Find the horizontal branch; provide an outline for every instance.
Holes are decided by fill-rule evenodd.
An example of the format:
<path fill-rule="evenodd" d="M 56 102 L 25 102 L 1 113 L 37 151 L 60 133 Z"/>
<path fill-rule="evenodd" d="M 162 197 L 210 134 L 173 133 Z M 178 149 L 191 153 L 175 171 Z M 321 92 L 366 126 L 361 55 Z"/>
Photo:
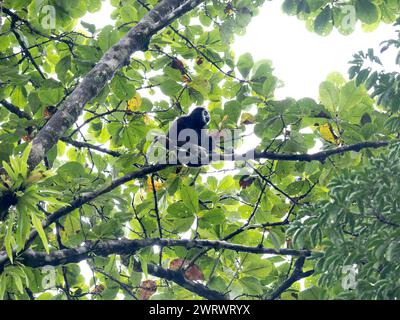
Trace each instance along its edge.
<path fill-rule="evenodd" d="M 28 249 L 17 258 L 19 262 L 29 267 L 36 268 L 46 266 L 58 266 L 70 263 L 77 263 L 87 259 L 92 256 L 101 256 L 105 257 L 113 254 L 126 255 L 131 255 L 140 249 L 153 246 L 168 247 L 178 246 L 188 248 L 203 248 L 232 250 L 238 252 L 245 252 L 257 254 L 272 254 L 298 256 L 304 258 L 312 253 L 307 250 L 301 250 L 264 248 L 259 246 L 253 247 L 230 243 L 225 241 L 211 240 L 166 239 L 137 239 L 133 240 L 124 239 L 120 240 L 112 240 L 100 242 L 88 242 L 76 248 L 53 251 L 49 254 Z M 224 295 L 216 291 L 212 290 L 201 284 L 189 280 L 184 277 L 184 272 L 165 269 L 152 264 L 147 264 L 148 273 L 154 276 L 174 282 L 184 288 L 205 298 L 215 300 L 223 300 L 227 298 Z M 142 271 L 139 263 L 135 263 L 134 267 L 136 271 Z"/>
<path fill-rule="evenodd" d="M 267 248 L 260 246 L 255 247 L 231 243 L 224 241 L 215 240 L 187 239 L 168 239 L 151 238 L 147 239 L 140 239 L 130 240 L 126 239 L 116 240 L 111 240 L 99 242 L 88 242 L 76 248 L 69 249 L 65 249 L 54 251 L 49 254 L 28 249 L 17 257 L 18 261 L 27 266 L 35 268 L 42 267 L 47 265 L 56 266 L 72 263 L 76 263 L 86 259 L 91 255 L 106 256 L 113 254 L 125 255 L 134 253 L 141 248 L 156 246 L 165 247 L 184 247 L 188 249 L 193 248 L 204 248 L 217 250 L 221 249 L 258 254 L 266 254 L 283 255 L 305 257 L 311 255 L 311 251 L 307 250 L 281 249 Z"/>
<path fill-rule="evenodd" d="M 108 256 L 113 254 L 126 255 L 132 255 L 138 250 L 142 248 L 154 246 L 166 247 L 177 246 L 188 248 L 206 248 L 232 250 L 238 252 L 246 252 L 258 254 L 270 254 L 300 256 L 304 258 L 310 255 L 311 251 L 303 250 L 264 248 L 259 246 L 255 247 L 229 243 L 225 241 L 211 240 L 166 239 L 141 239 L 133 240 L 124 239 L 120 240 L 112 240 L 101 242 L 88 242 L 81 246 L 71 249 L 65 249 L 54 251 L 49 254 L 42 252 L 36 252 L 31 249 L 26 250 L 23 254 L 18 257 L 18 261 L 29 267 L 36 268 L 46 266 L 58 266 L 70 263 L 76 263 L 85 260 L 91 256 Z M 224 295 L 216 291 L 212 290 L 201 284 L 186 279 L 183 272 L 166 269 L 160 267 L 152 264 L 147 264 L 148 273 L 154 276 L 174 282 L 182 287 L 207 299 L 216 300 L 223 300 L 227 298 Z M 137 271 L 141 272 L 142 270 L 138 262 L 134 266 Z"/>
<path fill-rule="evenodd" d="M 267 152 L 258 152 L 254 150 L 251 150 L 245 154 L 237 155 L 221 155 L 221 160 L 226 161 L 240 161 L 244 159 L 250 160 L 251 159 L 262 159 L 286 161 L 304 161 L 308 162 L 313 161 L 325 161 L 328 157 L 339 154 L 343 154 L 350 151 L 358 152 L 367 148 L 380 148 L 388 145 L 389 141 L 367 141 L 359 143 L 318 152 L 313 154 L 290 154 Z M 86 148 L 96 150 L 100 152 L 108 154 L 114 157 L 118 157 L 122 155 L 120 152 L 106 149 L 99 146 L 83 142 L 75 141 L 69 138 L 64 137 L 59 139 L 78 148 Z"/>
<path fill-rule="evenodd" d="M 99 242 L 88 242 L 76 248 L 69 249 L 65 249 L 54 251 L 49 254 L 42 252 L 37 252 L 31 249 L 27 249 L 21 254 L 17 256 L 18 261 L 29 267 L 36 268 L 48 265 L 53 266 L 57 266 L 72 263 L 76 263 L 84 260 L 93 255 L 106 257 L 112 254 L 134 254 L 138 249 L 155 246 L 164 247 L 184 247 L 188 249 L 195 248 L 199 248 L 219 250 L 221 249 L 258 254 L 269 254 L 293 256 L 305 257 L 310 256 L 312 252 L 308 250 L 280 249 L 266 248 L 260 246 L 252 247 L 218 240 L 182 239 L 168 239 L 150 238 L 148 239 L 140 239 L 130 240 L 126 239 L 116 240 L 111 240 Z M 5 258 L 6 252 L 0 252 L 0 261 Z"/>
<path fill-rule="evenodd" d="M 326 150 L 311 154 L 290 154 L 269 152 L 267 151 L 260 152 L 253 149 L 244 154 L 228 155 L 216 155 L 224 161 L 239 161 L 245 159 L 262 159 L 288 161 L 304 161 L 308 162 L 313 161 L 325 161 L 328 157 L 339 154 L 343 154 L 350 151 L 359 152 L 364 149 L 369 148 L 381 148 L 389 145 L 390 141 L 366 141 L 350 145 L 348 145 Z M 109 154 L 114 157 L 122 156 L 120 152 L 105 149 L 99 146 L 83 142 L 79 142 L 63 136 L 60 140 L 61 140 L 78 148 L 86 148 L 96 150 L 103 153 Z M 31 121 L 33 119 L 25 112 L 3 99 L 0 103 L 9 111 L 15 114 L 20 118 L 24 118 Z"/>
<path fill-rule="evenodd" d="M 240 155 L 234 155 L 234 160 L 246 159 L 251 158 L 251 155 L 255 155 L 252 157 L 255 159 L 282 160 L 283 161 L 323 161 L 331 156 L 345 153 L 350 151 L 359 152 L 364 149 L 371 148 L 375 149 L 385 147 L 389 145 L 390 141 L 367 141 L 331 149 L 309 154 L 309 153 L 298 154 L 282 153 L 278 153 L 266 151 L 262 151 L 262 152 L 251 150 L 244 154 Z M 223 160 L 231 160 L 232 157 L 226 156 Z"/>
<path fill-rule="evenodd" d="M 367 142 L 362 142 L 351 145 L 348 145 L 326 150 L 311 154 L 291 154 L 275 153 L 266 151 L 260 152 L 255 152 L 254 158 L 259 159 L 279 160 L 288 161 L 304 161 L 308 162 L 313 161 L 324 161 L 329 157 L 333 155 L 342 154 L 351 151 L 358 152 L 363 149 L 370 148 L 380 148 L 389 145 L 390 141 L 365 141 Z"/>

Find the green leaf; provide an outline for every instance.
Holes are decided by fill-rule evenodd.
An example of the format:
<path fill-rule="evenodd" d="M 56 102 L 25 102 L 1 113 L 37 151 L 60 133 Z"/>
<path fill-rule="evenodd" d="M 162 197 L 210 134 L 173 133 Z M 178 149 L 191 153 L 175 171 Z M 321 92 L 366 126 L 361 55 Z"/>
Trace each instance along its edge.
<path fill-rule="evenodd" d="M 188 231 L 193 224 L 195 218 L 195 214 L 193 210 L 188 208 L 183 202 L 178 202 L 170 205 L 167 210 L 168 214 L 166 215 L 165 220 L 170 223 L 173 228 L 178 232 L 184 232 Z"/>
<path fill-rule="evenodd" d="M 37 214 L 33 212 L 29 213 L 31 214 L 32 223 L 34 226 L 39 235 L 39 236 L 42 241 L 46 253 L 49 253 L 49 247 L 46 234 L 42 226 L 42 224 L 40 220 L 36 215 Z"/>
<path fill-rule="evenodd" d="M 84 16 L 87 10 L 86 3 L 86 1 L 74 0 L 68 0 L 67 2 L 63 2 L 62 4 L 62 8 L 67 12 L 69 16 L 76 19 L 81 17 Z M 63 10 L 60 7 L 59 10 Z"/>
<path fill-rule="evenodd" d="M 262 89 L 263 91 L 264 96 L 267 97 L 273 96 L 277 83 L 277 78 L 273 76 L 272 76 L 270 77 L 269 77 L 264 81 Z"/>
<path fill-rule="evenodd" d="M 15 273 L 13 274 L 12 275 L 14 282 L 15 286 L 16 286 L 18 291 L 22 294 L 24 293 L 24 290 L 21 278 L 16 274 Z"/>
<path fill-rule="evenodd" d="M 246 53 L 240 56 L 237 64 L 237 68 L 244 78 L 247 78 L 254 64 L 253 58 L 252 57 L 250 53 Z"/>
<path fill-rule="evenodd" d="M 234 188 L 235 186 L 235 181 L 232 176 L 228 176 L 230 175 L 226 176 L 220 181 L 220 182 L 217 189 L 220 192 L 225 192 L 230 190 Z"/>
<path fill-rule="evenodd" d="M 62 90 L 58 88 L 54 88 L 46 89 L 43 88 L 38 91 L 39 98 L 43 105 L 53 106 L 58 104 L 58 103 L 64 96 L 64 94 Z"/>
<path fill-rule="evenodd" d="M 9 164 L 5 161 L 2 162 L 3 167 L 12 180 L 15 181 L 18 179 L 18 174 L 15 172 L 14 171 Z"/>
<path fill-rule="evenodd" d="M 16 243 L 19 251 L 23 250 L 25 246 L 26 239 L 28 238 L 30 231 L 30 218 L 28 214 L 27 210 L 23 210 L 26 208 L 19 206 L 17 203 L 18 219 L 18 224 L 16 232 Z"/>
<path fill-rule="evenodd" d="M 87 10 L 91 13 L 93 13 L 99 11 L 101 8 L 101 0 L 86 0 Z"/>
<path fill-rule="evenodd" d="M 30 144 L 28 144 L 24 151 L 22 156 L 21 159 L 21 175 L 25 178 L 27 178 L 28 172 L 28 159 L 32 146 L 31 142 Z"/>
<path fill-rule="evenodd" d="M 224 104 L 224 115 L 228 116 L 227 117 L 227 121 L 236 125 L 240 116 L 241 112 L 241 106 L 239 102 L 235 101 L 229 101 Z"/>
<path fill-rule="evenodd" d="M 181 195 L 183 202 L 185 205 L 187 207 L 195 213 L 199 212 L 199 202 L 198 195 L 194 189 L 194 187 L 190 187 L 185 185 L 186 184 L 182 184 L 180 189 Z"/>
<path fill-rule="evenodd" d="M 98 37 L 98 43 L 104 54 L 111 46 L 113 46 L 118 40 L 118 36 L 116 31 L 115 31 L 113 26 L 109 25 L 103 28 Z"/>
<path fill-rule="evenodd" d="M 201 219 L 199 221 L 201 225 L 206 226 L 212 225 L 213 226 L 221 224 L 225 221 L 225 212 L 223 209 L 219 208 L 214 208 L 214 209 L 203 211 L 199 218 Z"/>
<path fill-rule="evenodd" d="M 356 9 L 357 17 L 363 22 L 367 24 L 372 24 L 376 22 L 377 22 L 380 17 L 380 11 L 378 6 L 374 3 L 368 0 L 357 0 L 356 3 Z"/>
<path fill-rule="evenodd" d="M 338 105 L 339 101 L 339 91 L 336 86 L 332 83 L 327 81 L 320 83 L 319 90 L 319 98 L 322 104 L 323 104 L 331 111 L 335 111 Z"/>
<path fill-rule="evenodd" d="M 94 34 L 96 31 L 96 26 L 93 24 L 87 23 L 83 21 L 81 21 L 81 25 L 91 33 Z"/>
<path fill-rule="evenodd" d="M 24 108 L 27 103 L 27 95 L 25 87 L 19 86 L 17 86 L 11 96 L 11 103 L 21 108 Z"/>
<path fill-rule="evenodd" d="M 139 259 L 140 263 L 142 271 L 143 271 L 145 278 L 148 278 L 148 263 L 147 259 L 146 259 L 141 255 L 140 254 Z"/>
<path fill-rule="evenodd" d="M 128 80 L 122 77 L 117 75 L 118 76 L 115 76 L 111 83 L 111 87 L 114 93 L 119 99 L 124 100 L 128 100 L 135 96 L 136 92 L 135 86 L 131 83 L 128 82 Z"/>
<path fill-rule="evenodd" d="M 328 35 L 331 31 L 333 27 L 332 22 L 332 13 L 331 9 L 329 5 L 326 5 L 324 9 L 319 13 L 314 22 L 314 29 L 317 34 L 324 35 Z"/>
<path fill-rule="evenodd" d="M 6 250 L 7 254 L 12 264 L 13 262 L 13 247 L 15 243 L 15 241 L 13 235 L 13 227 L 14 213 L 11 213 L 8 218 L 7 231 L 4 241 L 4 243 Z"/>
<path fill-rule="evenodd" d="M 264 279 L 269 276 L 273 268 L 273 266 L 272 262 L 266 259 L 264 259 L 259 256 L 249 256 L 245 261 L 243 265 L 243 273 L 247 274 L 247 275 L 255 277 L 259 279 Z"/>
<path fill-rule="evenodd" d="M 297 13 L 298 1 L 294 0 L 285 0 L 282 5 L 282 9 L 286 14 L 291 15 L 296 15 Z"/>
<path fill-rule="evenodd" d="M 173 80 L 168 79 L 168 80 L 163 81 L 160 86 L 161 91 L 166 95 L 172 97 L 176 96 L 183 88 L 180 84 Z"/>
<path fill-rule="evenodd" d="M 239 10 L 238 14 L 236 16 L 236 22 L 237 26 L 244 28 L 245 27 L 249 24 L 252 18 L 252 14 L 246 10 Z M 244 9 L 246 8 L 242 8 L 240 9 Z"/>
<path fill-rule="evenodd" d="M 226 292 L 227 288 L 227 286 L 224 280 L 219 276 L 216 276 L 212 277 L 208 284 L 208 287 L 213 290 L 215 290 L 221 292 Z"/>
<path fill-rule="evenodd" d="M 81 163 L 74 161 L 70 161 L 61 166 L 57 171 L 58 174 L 65 178 L 68 177 L 82 177 L 86 175 L 85 170 Z"/>
<path fill-rule="evenodd" d="M 317 287 L 312 287 L 300 292 L 299 293 L 299 300 L 321 300 L 325 298 L 325 289 Z"/>
<path fill-rule="evenodd" d="M 368 78 L 370 71 L 369 69 L 364 69 L 362 70 L 358 73 L 358 74 L 356 78 L 356 86 L 359 86 Z"/>
<path fill-rule="evenodd" d="M 66 56 L 60 60 L 57 64 L 55 68 L 55 70 L 59 79 L 63 82 L 65 82 L 68 71 L 71 69 L 71 58 L 70 56 Z"/>
<path fill-rule="evenodd" d="M 261 284 L 259 280 L 253 277 L 244 277 L 239 279 L 239 281 L 243 288 L 244 292 L 248 294 L 259 295 L 263 294 L 263 292 Z"/>
<path fill-rule="evenodd" d="M 7 287 L 8 279 L 6 273 L 4 273 L 0 275 L 0 300 L 2 300 L 4 299 L 4 295 Z"/>
<path fill-rule="evenodd" d="M 137 12 L 136 8 L 131 5 L 124 5 L 120 10 L 120 14 L 122 19 L 125 23 L 137 21 Z"/>
<path fill-rule="evenodd" d="M 339 101 L 338 110 L 349 110 L 351 109 L 359 103 L 360 103 L 365 94 L 364 93 L 360 87 L 356 87 L 354 81 L 346 83 L 342 88 L 341 87 Z"/>
<path fill-rule="evenodd" d="M 367 89 L 368 90 L 377 83 L 375 82 L 377 81 L 379 76 L 377 71 L 374 71 L 369 77 L 366 81 L 365 86 Z"/>

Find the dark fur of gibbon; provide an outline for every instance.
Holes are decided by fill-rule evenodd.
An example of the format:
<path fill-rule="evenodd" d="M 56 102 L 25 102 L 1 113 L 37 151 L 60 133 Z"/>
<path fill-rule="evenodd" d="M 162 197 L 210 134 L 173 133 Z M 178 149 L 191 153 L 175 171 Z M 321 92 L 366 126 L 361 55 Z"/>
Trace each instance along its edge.
<path fill-rule="evenodd" d="M 215 150 L 216 144 L 212 136 L 209 135 L 206 128 L 211 119 L 210 115 L 206 108 L 202 107 L 196 107 L 190 114 L 180 117 L 173 122 L 166 136 L 166 141 L 165 145 L 167 150 L 176 152 L 175 156 L 179 157 L 177 163 L 186 165 L 190 167 L 199 167 L 209 163 L 209 156 Z M 148 152 L 152 152 L 152 146 L 151 145 Z"/>

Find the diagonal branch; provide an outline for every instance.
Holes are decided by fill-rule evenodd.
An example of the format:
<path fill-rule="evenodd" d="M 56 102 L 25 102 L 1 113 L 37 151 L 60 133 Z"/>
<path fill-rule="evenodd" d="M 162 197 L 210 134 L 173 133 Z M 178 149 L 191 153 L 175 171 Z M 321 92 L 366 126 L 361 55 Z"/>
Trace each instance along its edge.
<path fill-rule="evenodd" d="M 33 141 L 33 145 L 28 161 L 30 169 L 35 168 L 44 158 L 46 154 L 51 148 L 64 134 L 78 118 L 84 107 L 92 98 L 96 97 L 106 84 L 113 78 L 116 71 L 120 69 L 125 65 L 129 63 L 130 57 L 135 51 L 146 51 L 150 40 L 156 33 L 184 14 L 190 11 L 205 0 L 163 0 L 158 3 L 156 7 L 141 19 L 138 24 L 134 27 L 116 44 L 109 49 L 91 71 L 86 75 L 75 89 L 62 104 L 56 113 L 40 131 Z"/>
<path fill-rule="evenodd" d="M 211 289 L 200 283 L 194 282 L 185 278 L 183 271 L 176 271 L 168 269 L 160 268 L 162 267 L 152 264 L 147 264 L 148 273 L 159 278 L 171 281 L 184 288 L 196 294 L 209 300 L 227 300 L 227 297 L 221 293 Z M 140 264 L 136 263 L 134 267 L 138 273 L 143 271 Z"/>
<path fill-rule="evenodd" d="M 267 299 L 268 300 L 275 300 L 279 298 L 281 294 L 291 287 L 293 283 L 294 283 L 299 280 L 310 276 L 314 273 L 314 270 L 310 270 L 305 272 L 302 271 L 305 261 L 305 257 L 301 257 L 297 259 L 295 264 L 294 269 L 290 277 L 283 282 L 280 286 L 271 293 Z"/>
<path fill-rule="evenodd" d="M 125 293 L 133 298 L 133 299 L 138 300 L 138 299 L 132 291 L 132 287 L 131 289 L 130 286 L 122 282 L 116 278 L 109 274 L 103 271 L 102 269 L 98 268 L 94 268 L 95 271 L 110 279 L 112 281 L 116 283 Z"/>
<path fill-rule="evenodd" d="M 11 113 L 15 114 L 16 115 L 20 118 L 23 118 L 27 120 L 32 120 L 32 118 L 29 114 L 22 110 L 5 100 L 1 100 L 0 103 L 5 108 Z"/>
<path fill-rule="evenodd" d="M 15 17 L 13 15 L 12 17 L 11 26 L 11 30 L 20 46 L 24 54 L 24 56 L 28 58 L 31 62 L 34 67 L 38 72 L 40 75 L 42 79 L 47 79 L 31 54 L 29 50 L 26 46 L 20 35 L 16 29 L 16 23 L 17 21 Z"/>

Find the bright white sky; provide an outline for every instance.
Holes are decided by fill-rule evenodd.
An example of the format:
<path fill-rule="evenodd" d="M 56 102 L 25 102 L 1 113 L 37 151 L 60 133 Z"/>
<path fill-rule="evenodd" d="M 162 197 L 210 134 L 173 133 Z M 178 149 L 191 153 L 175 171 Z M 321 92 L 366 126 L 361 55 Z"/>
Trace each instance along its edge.
<path fill-rule="evenodd" d="M 248 28 L 245 36 L 237 37 L 233 49 L 237 56 L 247 52 L 251 53 L 255 61 L 263 59 L 271 59 L 275 70 L 275 75 L 285 83 L 285 87 L 280 89 L 276 93 L 278 99 L 286 97 L 301 98 L 308 96 L 317 99 L 319 85 L 331 71 L 338 71 L 347 76 L 348 63 L 354 53 L 372 47 L 377 49 L 381 41 L 391 38 L 396 38 L 394 28 L 390 25 L 381 24 L 374 32 L 367 33 L 361 30 L 360 25 L 352 35 L 344 36 L 334 30 L 329 36 L 323 37 L 307 31 L 304 22 L 299 20 L 295 17 L 288 16 L 281 11 L 282 0 L 275 0 L 264 4 L 259 15 L 254 18 Z M 114 24 L 110 17 L 111 12 L 115 9 L 106 0 L 100 12 L 89 14 L 82 19 L 87 22 L 94 23 L 99 28 L 109 24 Z M 384 55 L 382 60 L 388 68 L 395 69 L 393 53 Z"/>

